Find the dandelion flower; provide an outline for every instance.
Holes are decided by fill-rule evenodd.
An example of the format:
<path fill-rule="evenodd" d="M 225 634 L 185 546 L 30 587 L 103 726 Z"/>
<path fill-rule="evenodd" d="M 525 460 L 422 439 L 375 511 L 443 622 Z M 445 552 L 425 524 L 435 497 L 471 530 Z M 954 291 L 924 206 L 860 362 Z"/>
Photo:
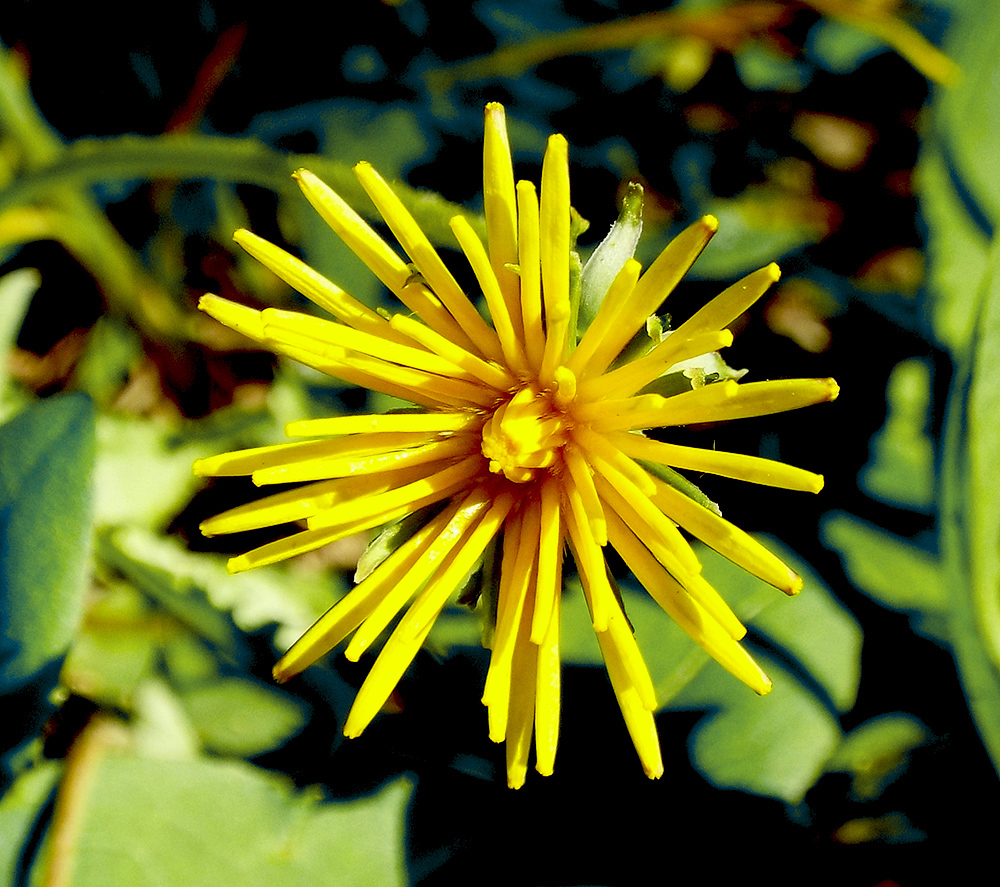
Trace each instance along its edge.
<path fill-rule="evenodd" d="M 303 440 L 200 459 L 194 469 L 201 476 L 249 475 L 256 484 L 298 484 L 207 520 L 201 528 L 208 536 L 297 522 L 302 530 L 231 559 L 232 572 L 270 564 L 400 520 L 395 547 L 295 643 L 274 668 L 276 680 L 287 681 L 350 636 L 344 655 L 355 661 L 393 626 L 353 703 L 343 731 L 357 737 L 378 713 L 426 638 L 440 612 L 491 551 L 492 574 L 485 579 L 491 656 L 483 694 L 491 740 L 506 742 L 508 783 L 523 785 L 534 737 L 536 770 L 552 773 L 560 725 L 560 609 L 565 550 L 572 554 L 614 692 L 644 771 L 653 779 L 664 772 L 653 716 L 657 703 L 654 687 L 609 574 L 605 551 L 611 545 L 653 599 L 718 662 L 757 693 L 767 693 L 771 682 L 739 643 L 746 629 L 703 575 L 689 535 L 790 595 L 800 590 L 800 579 L 764 546 L 689 493 L 674 468 L 818 493 L 821 476 L 762 458 L 677 445 L 646 436 L 648 429 L 765 415 L 834 399 L 838 390 L 832 379 L 795 379 L 746 383 L 712 374 L 676 393 L 655 384 L 673 369 L 710 359 L 733 339 L 727 327 L 779 278 L 773 263 L 737 282 L 666 336 L 646 324 L 713 236 L 718 222 L 708 215 L 679 234 L 644 272 L 631 256 L 637 225 L 625 219 L 586 267 L 581 288 L 574 266 L 567 141 L 559 134 L 548 139 L 538 192 L 532 182 L 514 181 L 503 107 L 490 103 L 485 111 L 484 192 L 487 244 L 461 214 L 450 225 L 475 277 L 488 319 L 459 284 L 391 187 L 365 162 L 354 171 L 407 257 L 402 257 L 329 187 L 305 169 L 294 174 L 305 196 L 332 228 L 406 308 L 390 316 L 367 307 L 289 253 L 243 229 L 234 236 L 243 248 L 334 318 L 269 308 L 260 312 L 208 293 L 199 304 L 209 315 L 263 345 L 342 381 L 399 398 L 413 407 L 377 415 L 350 415 L 291 422 L 285 434 Z M 590 324 L 579 330 L 581 293 Z"/>

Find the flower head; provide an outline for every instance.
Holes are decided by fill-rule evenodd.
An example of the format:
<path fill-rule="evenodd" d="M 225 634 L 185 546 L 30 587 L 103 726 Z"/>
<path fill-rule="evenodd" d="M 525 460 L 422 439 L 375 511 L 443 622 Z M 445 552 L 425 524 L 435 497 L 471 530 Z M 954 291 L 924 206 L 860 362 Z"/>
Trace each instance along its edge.
<path fill-rule="evenodd" d="M 680 392 L 656 384 L 672 369 L 730 344 L 728 326 L 779 277 L 773 264 L 740 280 L 667 335 L 646 325 L 713 235 L 718 223 L 708 215 L 678 235 L 643 273 L 631 255 L 637 231 L 623 229 L 587 268 L 588 326 L 578 330 L 581 298 L 575 278 L 567 142 L 560 134 L 548 139 L 539 193 L 531 182 L 515 183 L 502 106 L 490 104 L 485 113 L 484 188 L 487 246 L 464 216 L 451 219 L 451 228 L 474 273 L 490 319 L 479 312 L 392 189 L 367 163 L 354 171 L 408 258 L 404 259 L 333 191 L 305 169 L 294 174 L 308 201 L 407 309 L 389 316 L 368 308 L 287 252 L 243 230 L 236 242 L 335 319 L 276 309 L 256 310 L 207 294 L 199 307 L 249 338 L 341 380 L 406 400 L 413 409 L 292 422 L 285 433 L 303 440 L 200 459 L 194 468 L 200 476 L 250 475 L 256 484 L 300 484 L 206 521 L 201 529 L 209 536 L 299 521 L 303 530 L 230 560 L 233 572 L 267 564 L 403 519 L 394 549 L 288 651 L 274 669 L 277 680 L 287 680 L 350 636 L 345 655 L 354 661 L 395 623 L 357 696 L 343 730 L 358 736 L 386 702 L 445 605 L 489 553 L 498 566 L 484 582 L 495 622 L 484 695 L 491 739 L 506 742 L 509 785 L 523 785 L 533 733 L 537 768 L 552 773 L 558 734 L 560 697 L 559 631 L 564 549 L 572 553 L 615 694 L 645 772 L 652 778 L 664 772 L 653 717 L 657 704 L 653 685 L 609 575 L 604 549 L 610 544 L 657 603 L 723 666 L 761 695 L 771 684 L 739 642 L 746 630 L 708 581 L 683 530 L 788 594 L 797 592 L 801 580 L 758 542 L 688 493 L 675 468 L 817 493 L 821 476 L 761 458 L 671 444 L 645 435 L 647 429 L 764 415 L 834 399 L 838 387 L 828 378 L 739 383 L 731 376 L 707 385 L 703 374 Z"/>

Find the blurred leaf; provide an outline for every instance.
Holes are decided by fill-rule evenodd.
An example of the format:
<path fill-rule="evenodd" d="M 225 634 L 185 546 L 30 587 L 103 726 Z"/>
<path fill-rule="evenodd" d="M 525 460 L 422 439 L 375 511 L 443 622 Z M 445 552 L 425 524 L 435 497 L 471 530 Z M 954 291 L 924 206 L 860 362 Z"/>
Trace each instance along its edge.
<path fill-rule="evenodd" d="M 74 887 L 115 884 L 143 887 L 170 884 L 203 887 L 232 882 L 249 887 L 286 887 L 334 882 L 340 887 L 388 887 L 407 884 L 404 857 L 405 812 L 412 786 L 405 778 L 389 784 L 371 797 L 346 803 L 321 803 L 312 792 L 296 792 L 287 781 L 244 764 L 203 759 L 179 762 L 150 760 L 107 752 L 96 763 L 81 796 L 74 798 L 80 818 L 72 843 L 59 849 Z M 33 866 L 29 885 L 42 885 L 53 848 L 48 840 L 38 863 Z"/>
<path fill-rule="evenodd" d="M 778 182 L 749 187 L 736 197 L 729 199 L 709 198 L 699 204 L 699 211 L 715 215 L 719 222 L 718 232 L 700 257 L 689 275 L 690 279 L 733 279 L 776 261 L 804 247 L 821 241 L 830 231 L 830 220 L 823 205 L 809 195 L 797 192 L 797 185 L 790 190 Z"/>
<path fill-rule="evenodd" d="M 838 844 L 849 845 L 877 842 L 881 844 L 915 843 L 925 841 L 928 835 L 915 827 L 906 815 L 901 813 L 890 813 L 880 817 L 862 817 L 850 820 L 837 829 L 832 836 Z"/>
<path fill-rule="evenodd" d="M 0 529 L 3 551 L 0 614 L 3 642 L 0 657 L 0 695 L 11 692 L 66 652 L 80 619 L 91 531 L 91 478 L 94 456 L 94 414 L 89 400 L 79 395 L 53 397 L 31 406 L 0 428 Z"/>
<path fill-rule="evenodd" d="M 107 406 L 119 392 L 128 378 L 129 371 L 142 355 L 141 344 L 137 331 L 120 317 L 103 314 L 97 321 L 89 334 L 84 352 L 75 369 L 75 380 L 78 387 L 89 394 L 99 406 Z"/>
<path fill-rule="evenodd" d="M 889 47 L 878 37 L 846 23 L 832 20 L 821 20 L 809 32 L 807 43 L 808 52 L 825 70 L 840 74 L 852 73 L 866 60 L 880 53 L 888 51 Z"/>
<path fill-rule="evenodd" d="M 853 793 L 859 799 L 870 800 L 878 797 L 899 774 L 905 765 L 910 752 L 929 738 L 928 730 L 916 719 L 908 714 L 886 714 L 865 722 L 848 733 L 829 765 L 830 771 L 845 772 L 853 777 Z"/>
<path fill-rule="evenodd" d="M 158 678 L 151 678 L 142 683 L 135 695 L 131 735 L 136 752 L 144 757 L 160 760 L 194 760 L 200 751 L 199 737 L 181 702 L 164 681 Z"/>
<path fill-rule="evenodd" d="M 97 426 L 98 454 L 95 476 L 95 521 L 99 525 L 135 524 L 152 528 L 163 528 L 180 511 L 200 482 L 192 473 L 191 465 L 196 458 L 207 456 L 215 452 L 216 443 L 197 439 L 183 433 L 179 427 L 138 417 L 109 413 L 99 416 Z"/>
<path fill-rule="evenodd" d="M 950 639 L 973 716 L 995 766 L 1000 766 L 1000 566 L 1000 547 L 997 543 L 997 528 L 1000 522 L 1000 388 L 995 384 L 1000 368 L 1000 244 L 995 242 L 982 292 L 983 312 L 978 325 L 978 342 L 971 360 L 959 369 L 953 386 L 947 419 L 943 473 L 942 529 L 950 600 L 949 619 Z"/>
<path fill-rule="evenodd" d="M 231 664 L 245 664 L 248 654 L 245 642 L 228 614 L 224 611 L 216 608 L 206 595 L 205 590 L 185 575 L 179 564 L 157 564 L 136 555 L 136 539 L 144 539 L 139 530 L 127 534 L 123 531 L 104 531 L 98 535 L 96 545 L 97 556 L 105 563 L 115 568 L 149 599 L 212 645 L 220 657 Z"/>
<path fill-rule="evenodd" d="M 773 51 L 759 43 L 749 43 L 734 53 L 736 68 L 742 82 L 751 90 L 762 91 L 798 92 L 808 84 L 810 77 L 809 68 Z"/>
<path fill-rule="evenodd" d="M 248 679 L 232 677 L 221 679 L 184 691 L 181 696 L 185 708 L 206 747 L 216 753 L 238 757 L 250 757 L 275 748 L 295 734 L 305 723 L 303 710 L 285 694 L 280 691 Z"/>
<path fill-rule="evenodd" d="M 779 798 L 793 805 L 799 803 L 824 771 L 842 736 L 839 724 L 819 698 L 787 671 L 768 657 L 754 654 L 774 682 L 774 689 L 762 699 L 742 687 L 743 693 L 734 692 L 731 678 L 720 669 L 706 669 L 674 701 L 671 707 L 709 709 L 711 713 L 696 726 L 691 738 L 691 752 L 694 764 L 713 785 Z"/>
<path fill-rule="evenodd" d="M 995 226 L 1000 218 L 1000 185 L 994 172 L 1000 162 L 1000 117 L 992 97 L 1000 62 L 1000 7 L 995 4 L 978 5 L 975 12 L 956 16 L 948 34 L 946 47 L 963 73 L 956 87 L 938 94 L 934 108 L 934 120 L 943 138 L 943 148 L 958 178 L 985 217 Z"/>
<path fill-rule="evenodd" d="M 872 438 L 871 447 L 872 459 L 859 476 L 860 485 L 871 497 L 928 514 L 934 507 L 936 490 L 933 443 L 926 432 L 928 422 L 931 396 L 930 368 L 925 361 L 913 358 L 901 362 L 895 366 L 889 377 L 886 394 L 888 414 L 882 429 Z"/>
<path fill-rule="evenodd" d="M 970 345 L 977 315 L 980 284 L 988 267 L 989 237 L 969 211 L 968 202 L 956 188 L 956 183 L 940 145 L 928 139 L 922 147 L 915 170 L 922 212 L 927 222 L 927 288 L 930 295 L 929 306 L 931 322 L 937 339 L 955 355 L 962 355 Z"/>
<path fill-rule="evenodd" d="M 279 646 L 288 646 L 340 596 L 340 578 L 333 574 L 305 573 L 296 563 L 251 574 L 230 575 L 226 569 L 225 558 L 217 555 L 192 553 L 175 540 L 161 537 L 144 529 L 132 527 L 116 529 L 101 537 L 102 550 L 107 554 L 109 561 L 138 583 L 148 581 L 153 588 L 153 596 L 162 593 L 170 597 L 190 595 L 193 606 L 204 607 L 214 613 L 213 624 L 223 618 L 218 609 L 232 614 L 232 619 L 242 631 L 252 632 L 271 624 L 277 625 L 275 643 Z M 219 622 L 220 640 L 229 643 L 231 628 L 223 629 Z"/>
<path fill-rule="evenodd" d="M 88 605 L 82 627 L 76 635 L 63 668 L 62 680 L 75 692 L 112 707 L 129 708 L 139 685 L 154 673 L 161 643 L 167 633 L 163 616 L 155 612 L 146 599 L 125 583 L 118 583 L 101 591 Z"/>
<path fill-rule="evenodd" d="M 924 76 L 933 81 L 947 85 L 955 83 L 959 76 L 959 66 L 933 45 L 918 31 L 900 17 L 895 3 L 867 2 L 860 0 L 808 0 L 808 4 L 827 16 L 857 27 L 873 35 L 890 46 Z"/>
<path fill-rule="evenodd" d="M 21 884 L 24 846 L 30 837 L 51 798 L 63 769 L 59 763 L 47 762 L 30 769 L 21 774 L 8 789 L 0 801 L 0 835 L 4 836 L 0 844 L 0 883 L 7 885 Z"/>
<path fill-rule="evenodd" d="M 916 627 L 921 633 L 943 641 L 948 641 L 948 632 L 944 620 L 950 600 L 944 570 L 938 559 L 905 540 L 843 512 L 833 512 L 823 521 L 822 530 L 824 542 L 840 554 L 846 572 L 855 586 L 885 606 L 914 613 L 916 617 Z"/>
<path fill-rule="evenodd" d="M 1000 7 L 989 3 L 973 14 L 956 15 L 948 34 L 947 48 L 964 74 L 954 87 L 938 94 L 932 108 L 933 137 L 924 140 L 916 170 L 920 187 L 921 207 L 928 223 L 929 289 L 933 297 L 932 318 L 937 337 L 956 354 L 962 356 L 971 343 L 989 257 L 990 242 L 1000 217 L 1000 185 L 994 172 L 1000 162 L 1000 117 L 995 106 L 992 87 L 1000 69 Z"/>
<path fill-rule="evenodd" d="M 131 135 L 75 140 L 46 162 L 0 189 L 0 206 L 13 206 L 44 199 L 59 188 L 87 188 L 98 183 L 113 183 L 135 179 L 156 181 L 162 179 L 186 181 L 200 179 L 259 185 L 287 197 L 298 193 L 290 174 L 304 165 L 327 183 L 363 215 L 378 218 L 371 203 L 352 171 L 352 164 L 324 156 L 290 154 L 273 149 L 253 139 L 188 133 L 148 137 Z M 464 214 L 483 232 L 485 222 L 436 194 L 393 180 L 393 189 L 434 243 L 454 243 L 446 222 L 454 214 Z"/>
<path fill-rule="evenodd" d="M 41 282 L 39 273 L 34 269 L 25 268 L 3 276 L 0 280 L 0 353 L 7 355 L 16 342 L 31 299 Z M 0 420 L 5 419 L 21 406 L 20 398 L 16 397 L 11 387 L 8 361 L 4 360 L 0 362 Z"/>

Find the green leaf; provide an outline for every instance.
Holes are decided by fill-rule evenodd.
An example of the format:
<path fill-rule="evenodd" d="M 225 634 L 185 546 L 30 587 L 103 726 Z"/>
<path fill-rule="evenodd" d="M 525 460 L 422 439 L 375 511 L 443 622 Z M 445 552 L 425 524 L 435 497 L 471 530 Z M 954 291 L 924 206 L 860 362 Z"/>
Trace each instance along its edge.
<path fill-rule="evenodd" d="M 248 656 L 248 650 L 232 619 L 224 610 L 217 609 L 208 598 L 204 589 L 185 575 L 179 564 L 158 564 L 135 556 L 123 539 L 144 538 L 139 531 L 132 533 L 104 531 L 97 536 L 96 552 L 101 561 L 115 568 L 145 596 L 212 645 L 220 658 L 231 664 L 243 664 Z"/>
<path fill-rule="evenodd" d="M 806 793 L 823 773 L 842 736 L 839 724 L 820 699 L 808 691 L 792 674 L 767 657 L 755 656 L 774 681 L 774 689 L 762 699 L 748 691 L 733 693 L 729 676 L 716 669 L 707 669 L 674 703 L 675 707 L 709 708 L 715 710 L 697 725 L 692 736 L 691 752 L 694 763 L 707 779 L 716 786 L 779 798 L 793 805 L 801 802 Z"/>
<path fill-rule="evenodd" d="M 938 559 L 908 542 L 866 522 L 842 512 L 833 512 L 825 518 L 822 527 L 823 542 L 840 553 L 847 574 L 856 587 L 889 608 L 915 613 L 917 629 L 929 636 L 946 641 L 948 633 L 945 621 L 949 600 L 944 570 Z"/>
<path fill-rule="evenodd" d="M 216 887 L 221 883 L 237 883 L 244 887 L 296 887 L 334 883 L 341 887 L 389 887 L 407 884 L 404 853 L 405 811 L 413 787 L 407 779 L 399 779 L 368 798 L 342 803 L 322 803 L 313 792 L 297 792 L 287 781 L 242 763 L 205 760 L 162 762 L 106 752 L 90 773 L 85 795 L 74 799 L 81 804 L 79 830 L 70 846 L 60 847 L 74 887 L 102 887 L 112 884 L 146 887 L 175 884 L 187 887 Z M 30 887 L 42 885 L 53 845 L 47 840 L 40 860 L 31 869 Z"/>
<path fill-rule="evenodd" d="M 986 218 L 994 227 L 1000 220 L 1000 184 L 995 173 L 1000 163 L 1000 109 L 994 99 L 995 84 L 1000 68 L 1000 6 L 991 3 L 977 5 L 972 15 L 968 8 L 954 18 L 945 49 L 963 73 L 956 86 L 938 93 L 933 114 L 956 175 Z"/>
<path fill-rule="evenodd" d="M 895 713 L 883 715 L 865 722 L 848 733 L 829 765 L 829 770 L 851 774 L 853 781 L 853 793 L 857 799 L 866 800 L 877 798 L 905 767 L 910 752 L 929 738 L 928 730 L 915 718 L 908 714 Z"/>
<path fill-rule="evenodd" d="M 298 193 L 290 174 L 299 167 L 308 167 L 368 219 L 378 216 L 351 169 L 352 164 L 325 156 L 286 154 L 252 139 L 187 133 L 150 137 L 131 135 L 76 140 L 66 147 L 59 145 L 47 162 L 18 177 L 0 191 L 0 206 L 14 206 L 46 199 L 52 192 L 67 188 L 86 189 L 95 184 L 134 180 L 180 180 L 203 179 L 263 186 L 285 197 Z M 458 213 L 465 214 L 480 232 L 484 231 L 483 219 L 436 194 L 394 181 L 393 188 L 434 244 L 454 244 L 446 219 Z"/>
<path fill-rule="evenodd" d="M 65 653 L 80 621 L 91 530 L 91 488 L 95 446 L 93 409 L 88 399 L 77 395 L 53 397 L 28 408 L 0 428 L 0 538 L 2 542 L 0 605 L 3 644 L 0 656 L 0 694 L 9 693 Z"/>
<path fill-rule="evenodd" d="M 782 258 L 806 246 L 819 242 L 827 234 L 828 226 L 809 199 L 793 193 L 786 193 L 780 186 L 769 184 L 748 187 L 742 194 L 730 199 L 713 198 L 705 200 L 698 210 L 715 215 L 719 222 L 718 232 L 689 273 L 689 279 L 734 279 Z"/>
<path fill-rule="evenodd" d="M 15 344 L 30 302 L 41 281 L 39 273 L 34 269 L 24 268 L 3 276 L 0 280 L 0 353 L 7 354 Z M 11 384 L 8 363 L 5 359 L 0 364 L 0 419 L 4 419 L 20 406 L 20 399 L 14 395 Z"/>
<path fill-rule="evenodd" d="M 175 602 L 183 613 L 191 606 L 192 617 L 204 614 L 203 637 L 214 639 L 224 647 L 234 642 L 231 624 L 219 611 L 231 613 L 233 622 L 244 631 L 254 631 L 273 623 L 277 626 L 275 641 L 279 646 L 290 645 L 310 624 L 339 598 L 343 591 L 340 578 L 335 573 L 306 575 L 292 565 L 271 568 L 248 574 L 232 575 L 227 572 L 224 558 L 216 555 L 192 553 L 176 541 L 137 527 L 123 527 L 99 536 L 99 552 L 154 599 Z"/>
<path fill-rule="evenodd" d="M 305 723 L 303 710 L 284 693 L 251 680 L 233 677 L 216 680 L 182 692 L 181 698 L 191 720 L 208 749 L 220 754 L 242 757 L 250 757 L 275 748 L 295 734 Z"/>
<path fill-rule="evenodd" d="M 186 503 L 201 481 L 193 475 L 191 467 L 194 460 L 216 452 L 216 442 L 194 439 L 181 433 L 180 429 L 168 424 L 119 414 L 101 414 L 97 424 L 98 454 L 95 477 L 95 519 L 98 525 L 135 524 L 153 528 L 164 527 Z"/>
<path fill-rule="evenodd" d="M 924 139 L 916 169 L 922 211 L 927 220 L 928 284 L 934 328 L 940 340 L 960 356 L 970 346 L 981 292 L 980 286 L 987 269 L 990 236 L 1000 221 L 1000 185 L 994 172 L 1000 162 L 1000 116 L 993 97 L 993 86 L 1000 71 L 1000 6 L 984 3 L 973 16 L 965 9 L 953 19 L 945 49 L 963 73 L 957 83 L 937 93 L 931 112 L 933 138 Z"/>
<path fill-rule="evenodd" d="M 928 513 L 934 508 L 936 488 L 933 444 L 926 432 L 931 395 L 930 367 L 923 359 L 911 358 L 896 365 L 890 374 L 886 394 L 888 413 L 885 424 L 871 440 L 872 459 L 859 476 L 860 485 L 871 496 L 893 504 Z"/>
<path fill-rule="evenodd" d="M 89 602 L 83 625 L 74 640 L 63 667 L 63 680 L 69 685 L 84 691 L 90 699 L 127 710 L 140 684 L 155 673 L 158 655 L 165 631 L 163 620 L 137 591 L 124 583 L 115 583 Z"/>
<path fill-rule="evenodd" d="M 783 799 L 792 804 L 797 804 L 822 773 L 842 734 L 836 714 L 852 708 L 860 679 L 861 630 L 854 619 L 838 602 L 809 568 L 771 538 L 765 543 L 803 577 L 803 592 L 791 600 L 714 552 L 700 549 L 705 575 L 755 634 L 764 636 L 773 649 L 782 651 L 785 665 L 748 645 L 775 685 L 767 697 L 758 697 L 718 666 L 671 624 L 672 631 L 660 631 L 660 645 L 687 643 L 683 660 L 679 650 L 671 656 L 678 661 L 668 679 L 685 683 L 674 689 L 667 706 L 672 709 L 706 709 L 714 712 L 696 728 L 692 746 L 693 762 L 713 784 Z M 637 634 L 659 690 L 663 685 L 661 654 L 652 652 L 641 634 L 648 630 L 634 619 Z"/>
<path fill-rule="evenodd" d="M 0 835 L 4 836 L 0 844 L 0 883 L 7 885 L 20 884 L 23 847 L 29 839 L 39 817 L 50 800 L 63 769 L 60 763 L 47 762 L 27 770 L 17 778 L 0 800 Z"/>
<path fill-rule="evenodd" d="M 957 374 L 950 398 L 946 429 L 943 475 L 942 534 L 949 593 L 949 636 L 972 712 L 985 745 L 996 766 L 1000 766 L 1000 570 L 1000 546 L 997 542 L 997 528 L 1000 524 L 1000 425 L 996 422 L 1000 409 L 1000 391 L 995 382 L 1000 369 L 1000 242 L 994 242 L 989 271 L 982 290 L 983 312 L 978 328 L 978 344 L 971 359 Z"/>
<path fill-rule="evenodd" d="M 970 345 L 978 312 L 980 285 L 988 267 L 989 239 L 975 221 L 956 189 L 955 181 L 950 173 L 941 146 L 929 141 L 922 148 L 915 171 L 922 212 L 927 221 L 927 288 L 931 296 L 929 308 L 934 332 L 941 343 L 957 355 L 963 355 Z"/>

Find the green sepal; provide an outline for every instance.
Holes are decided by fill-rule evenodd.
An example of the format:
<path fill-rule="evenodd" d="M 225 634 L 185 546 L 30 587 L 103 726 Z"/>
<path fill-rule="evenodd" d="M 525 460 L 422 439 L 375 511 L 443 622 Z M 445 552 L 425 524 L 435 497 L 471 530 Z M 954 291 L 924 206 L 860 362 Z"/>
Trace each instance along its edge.
<path fill-rule="evenodd" d="M 361 582 L 371 574 L 383 561 L 416 533 L 440 512 L 444 503 L 435 503 L 419 509 L 384 526 L 380 532 L 369 543 L 357 563 L 354 578 L 356 584 Z"/>
<path fill-rule="evenodd" d="M 484 648 L 492 649 L 496 628 L 502 556 L 502 534 L 499 534 L 488 546 L 484 555 L 482 568 L 479 574 L 479 592 L 476 600 L 468 605 L 478 610 L 482 624 L 482 644 Z"/>
<path fill-rule="evenodd" d="M 596 315 L 613 281 L 628 259 L 634 255 L 642 230 L 643 188 L 640 184 L 629 182 L 619 216 L 606 237 L 594 250 L 583 267 L 580 310 L 580 331 L 586 330 Z"/>
<path fill-rule="evenodd" d="M 670 467 L 656 463 L 639 460 L 640 464 L 650 473 L 717 515 L 721 516 L 721 511 L 718 505 L 712 500 L 696 485 L 688 479 Z"/>

